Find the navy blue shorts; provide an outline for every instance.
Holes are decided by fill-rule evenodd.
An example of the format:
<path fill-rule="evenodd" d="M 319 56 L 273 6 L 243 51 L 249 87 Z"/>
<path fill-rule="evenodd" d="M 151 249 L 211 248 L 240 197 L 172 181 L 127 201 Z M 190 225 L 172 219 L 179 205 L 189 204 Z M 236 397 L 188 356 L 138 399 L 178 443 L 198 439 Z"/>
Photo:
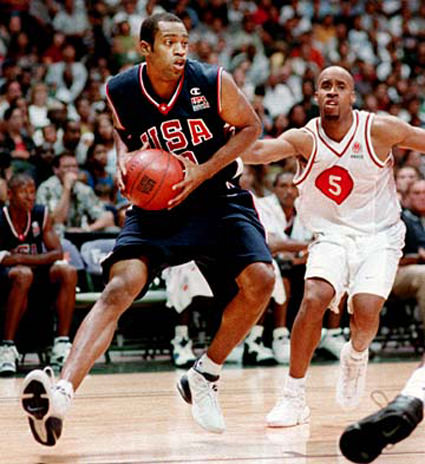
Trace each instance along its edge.
<path fill-rule="evenodd" d="M 238 186 L 219 194 L 215 195 L 213 201 L 210 196 L 207 201 L 199 201 L 187 209 L 184 204 L 169 211 L 150 212 L 133 207 L 128 211 L 124 227 L 117 238 L 113 252 L 103 263 L 104 277 L 108 279 L 110 267 L 117 261 L 144 257 L 148 258 L 149 281 L 166 267 L 194 260 L 200 264 L 200 268 L 209 270 L 207 278 L 215 273 L 210 270 L 215 270 L 221 280 L 233 280 L 250 264 L 256 262 L 271 263 L 272 258 L 265 240 L 265 233 L 254 207 L 252 195 Z"/>

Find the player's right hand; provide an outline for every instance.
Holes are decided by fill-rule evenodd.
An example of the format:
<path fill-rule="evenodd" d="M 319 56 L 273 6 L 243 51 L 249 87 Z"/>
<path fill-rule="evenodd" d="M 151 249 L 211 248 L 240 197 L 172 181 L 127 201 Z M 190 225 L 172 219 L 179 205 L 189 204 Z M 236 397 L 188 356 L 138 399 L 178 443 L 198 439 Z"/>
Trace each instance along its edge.
<path fill-rule="evenodd" d="M 69 171 L 64 174 L 63 183 L 64 189 L 68 191 L 70 191 L 78 179 L 78 174 L 77 172 Z"/>

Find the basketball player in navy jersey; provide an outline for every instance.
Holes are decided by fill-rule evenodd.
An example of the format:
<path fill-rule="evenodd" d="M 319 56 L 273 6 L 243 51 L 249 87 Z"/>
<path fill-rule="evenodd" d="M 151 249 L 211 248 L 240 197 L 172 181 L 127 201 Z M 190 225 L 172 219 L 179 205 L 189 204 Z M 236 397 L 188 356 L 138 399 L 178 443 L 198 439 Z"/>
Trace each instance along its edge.
<path fill-rule="evenodd" d="M 35 204 L 35 182 L 28 174 L 16 174 L 8 181 L 8 192 L 9 204 L 0 210 L 0 277 L 7 282 L 8 290 L 3 338 L 0 348 L 0 373 L 12 375 L 16 372 L 17 351 L 13 341 L 21 319 L 27 308 L 30 289 L 34 286 L 49 288 L 53 285 L 57 285 L 56 308 L 58 315 L 58 330 L 53 347 L 51 360 L 52 364 L 62 365 L 70 350 L 71 345 L 68 337 L 74 308 L 77 273 L 74 268 L 62 260 L 63 254 L 59 239 L 52 227 L 52 222 L 45 206 Z"/>
<path fill-rule="evenodd" d="M 35 440 L 46 445 L 54 445 L 61 434 L 63 419 L 73 394 L 96 360 L 109 346 L 119 317 L 139 294 L 146 290 L 151 279 L 164 267 L 183 263 L 194 259 L 206 270 L 212 287 L 226 292 L 229 302 L 223 313 L 221 324 L 208 350 L 177 384 L 184 401 L 192 404 L 192 413 L 196 422 L 208 431 L 222 433 L 225 427 L 217 396 L 217 384 L 223 363 L 234 347 L 242 341 L 266 307 L 274 285 L 274 273 L 263 229 L 255 212 L 251 195 L 237 186 L 240 163 L 235 160 L 255 142 L 261 132 L 260 123 L 254 111 L 228 74 L 220 68 L 187 59 L 189 36 L 181 20 L 168 12 L 148 17 L 141 26 L 140 47 L 145 62 L 115 76 L 108 82 L 107 93 L 118 133 L 118 173 L 121 189 L 127 156 L 140 147 L 162 148 L 179 156 L 185 166 L 185 179 L 174 187 L 183 189 L 169 204 L 169 209 L 160 211 L 145 211 L 133 206 L 128 212 L 125 225 L 117 240 L 113 253 L 104 263 L 104 273 L 109 280 L 100 298 L 82 324 L 75 338 L 72 350 L 57 384 L 52 383 L 45 372 L 38 370 L 28 374 L 23 386 L 23 407 L 28 415 Z M 226 125 L 235 126 L 236 134 L 229 140 L 226 135 Z"/>
<path fill-rule="evenodd" d="M 352 109 L 355 99 L 353 78 L 347 70 L 338 66 L 332 66 L 323 70 L 318 77 L 316 97 L 321 117 L 312 119 L 304 128 L 289 130 L 273 140 L 258 141 L 250 152 L 244 155 L 244 160 L 254 164 L 268 163 L 292 156 L 297 156 L 299 166 L 294 181 L 300 192 L 296 205 L 300 218 L 316 237 L 309 248 L 305 281 L 304 297 L 292 329 L 290 367 L 281 398 L 266 418 L 269 427 L 287 427 L 309 422 L 310 412 L 305 395 L 306 373 L 314 351 L 320 339 L 323 316 L 328 307 L 333 307 L 347 290 L 349 298 L 351 338 L 341 350 L 339 374 L 336 389 L 336 400 L 345 410 L 358 406 L 364 390 L 368 357 L 368 348 L 378 330 L 380 310 L 391 290 L 404 242 L 405 228 L 401 220 L 394 179 L 392 148 L 396 146 L 425 153 L 425 131 L 392 116 L 377 115 Z M 341 441 L 341 450 L 345 456 L 357 462 L 369 462 L 377 456 L 388 443 L 395 443 L 408 435 L 422 419 L 425 396 L 425 367 L 421 366 L 414 373 L 402 393 L 383 410 L 346 430 Z"/>

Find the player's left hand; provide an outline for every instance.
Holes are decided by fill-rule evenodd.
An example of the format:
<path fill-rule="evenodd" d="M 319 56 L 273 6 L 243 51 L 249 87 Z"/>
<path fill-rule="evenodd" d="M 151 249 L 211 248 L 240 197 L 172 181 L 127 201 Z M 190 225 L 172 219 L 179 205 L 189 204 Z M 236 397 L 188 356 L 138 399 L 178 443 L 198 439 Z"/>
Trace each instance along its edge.
<path fill-rule="evenodd" d="M 185 176 L 183 180 L 173 186 L 173 190 L 178 190 L 182 189 L 180 193 L 175 197 L 169 201 L 168 206 L 168 210 L 173 208 L 184 201 L 191 192 L 192 192 L 208 178 L 206 174 L 205 168 L 202 164 L 200 165 L 194 163 L 186 158 L 178 156 L 180 162 L 184 165 L 184 170 Z"/>

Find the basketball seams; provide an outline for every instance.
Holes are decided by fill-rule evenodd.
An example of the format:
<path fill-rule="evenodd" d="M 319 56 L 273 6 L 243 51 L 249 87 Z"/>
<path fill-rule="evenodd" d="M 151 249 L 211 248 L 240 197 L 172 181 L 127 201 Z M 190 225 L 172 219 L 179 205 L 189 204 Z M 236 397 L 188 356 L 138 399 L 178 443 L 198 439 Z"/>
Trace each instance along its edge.
<path fill-rule="evenodd" d="M 166 170 L 164 171 L 162 176 L 160 182 L 156 188 L 154 193 L 149 200 L 145 205 L 146 208 L 154 199 L 155 199 L 157 195 L 164 183 L 165 179 L 166 179 L 170 164 L 170 160 L 172 155 L 168 154 L 168 153 L 161 149 L 161 156 L 168 155 L 167 160 Z M 151 162 L 149 165 L 152 164 Z M 153 160 L 156 161 L 158 160 Z"/>
<path fill-rule="evenodd" d="M 143 209 L 150 210 L 158 210 L 167 208 L 168 199 L 172 198 L 178 193 L 171 190 L 172 186 L 176 183 L 184 179 L 183 166 L 181 162 L 170 153 L 162 149 L 147 149 L 145 159 L 143 151 L 135 154 L 135 159 L 130 159 L 125 180 L 126 190 L 132 203 Z"/>

